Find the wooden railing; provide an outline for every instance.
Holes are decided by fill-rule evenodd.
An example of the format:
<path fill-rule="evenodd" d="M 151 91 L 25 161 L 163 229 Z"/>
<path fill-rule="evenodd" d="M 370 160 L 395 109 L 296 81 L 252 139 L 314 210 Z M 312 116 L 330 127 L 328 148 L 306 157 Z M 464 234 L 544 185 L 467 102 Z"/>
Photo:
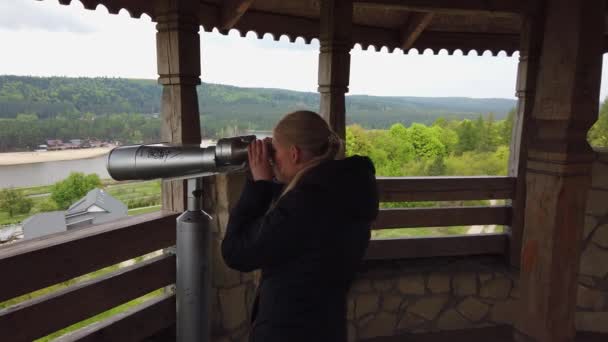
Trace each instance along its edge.
<path fill-rule="evenodd" d="M 381 202 L 446 201 L 485 200 L 494 199 L 513 199 L 515 178 L 503 177 L 475 176 L 477 177 L 442 177 L 378 178 L 379 197 Z M 380 239 L 371 241 L 366 255 L 366 259 L 390 259 L 489 254 L 505 254 L 508 241 L 505 233 L 434 237 L 425 237 L 394 239 Z M 373 229 L 436 227 L 482 225 L 510 225 L 512 215 L 511 206 L 497 206 L 408 208 L 381 209 Z"/>
<path fill-rule="evenodd" d="M 101 225 L 19 242 L 0 249 L 0 303 L 136 257 L 175 245 L 175 220 L 178 214 L 157 212 L 133 217 Z M 175 282 L 175 256 L 168 254 L 159 256 L 25 301 L 0 311 L 0 329 L 4 341 L 29 341 L 42 337 Z M 436 177 L 430 178 L 378 178 L 380 198 L 382 202 L 479 200 L 513 198 L 514 179 L 506 177 Z M 389 259 L 505 253 L 507 241 L 507 234 L 481 234 L 459 236 L 372 240 L 367 255 L 367 259 Z M 106 320 L 71 333 L 60 340 L 110 341 L 138 340 L 164 329 L 175 322 L 175 296 L 166 292 L 164 294 Z M 510 223 L 511 208 L 506 205 L 481 207 L 382 209 L 373 229 L 490 224 L 505 225 Z"/>
<path fill-rule="evenodd" d="M 134 258 L 175 245 L 175 221 L 177 214 L 156 212 L 96 226 L 21 242 L 0 249 L 0 272 L 3 276 L 0 282 L 0 302 L 10 299 Z M 102 276 L 68 286 L 60 290 L 25 301 L 0 311 L 0 329 L 4 341 L 29 341 L 42 337 L 175 282 L 175 255 L 164 254 L 160 256 L 108 273 Z M 168 294 L 153 302 L 134 309 L 126 315 L 121 315 L 121 319 L 139 326 L 132 337 L 143 338 L 171 324 L 175 320 L 166 320 L 161 324 L 143 324 L 148 320 L 153 320 L 154 316 L 167 317 L 175 310 L 166 304 L 174 301 L 173 295 Z M 87 336 L 106 336 L 120 330 L 120 325 L 106 323 L 89 330 Z M 168 307 L 170 311 L 158 309 Z"/>

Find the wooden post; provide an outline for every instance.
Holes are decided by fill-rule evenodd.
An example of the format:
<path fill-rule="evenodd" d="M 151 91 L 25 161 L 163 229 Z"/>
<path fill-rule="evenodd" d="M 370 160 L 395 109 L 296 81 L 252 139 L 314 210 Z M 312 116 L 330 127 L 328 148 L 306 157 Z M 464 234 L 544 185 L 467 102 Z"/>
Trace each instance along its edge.
<path fill-rule="evenodd" d="M 509 249 L 508 253 L 511 266 L 520 267 L 520 261 L 524 224 L 526 192 L 526 185 L 525 172 L 526 168 L 528 128 L 532 114 L 539 66 L 539 61 L 542 45 L 544 17 L 541 6 L 537 6 L 524 14 L 522 24 L 519 61 L 517 74 L 516 93 L 518 100 L 517 107 L 513 121 L 508 172 L 509 176 L 516 177 L 515 188 L 515 196 L 511 203 L 513 210 L 512 222 L 509 231 Z"/>
<path fill-rule="evenodd" d="M 200 45 L 198 9 L 199 3 L 195 0 L 157 0 L 157 56 L 159 83 L 163 86 L 161 112 L 162 121 L 161 126 L 161 141 L 179 144 L 200 144 L 201 138 L 199 113 L 196 86 L 200 84 Z M 162 208 L 174 211 L 183 211 L 185 207 L 185 192 L 186 186 L 184 181 L 163 181 L 162 188 Z"/>
<path fill-rule="evenodd" d="M 604 0 L 546 0 L 545 5 L 545 16 L 544 33 L 533 113 L 528 133 L 529 137 L 526 170 L 526 205 L 520 278 L 521 294 L 520 306 L 516 312 L 515 335 L 517 341 L 561 342 L 574 340 L 575 332 L 574 324 L 580 245 L 583 229 L 587 190 L 590 186 L 590 170 L 594 154 L 586 140 L 587 131 L 597 118 L 602 59 L 605 6 Z"/>
<path fill-rule="evenodd" d="M 321 4 L 320 49 L 318 71 L 318 80 L 320 96 L 320 113 L 329 124 L 331 128 L 339 134 L 341 138 L 345 140 L 345 95 L 348 91 L 350 64 L 350 50 L 352 46 L 352 23 L 353 5 L 351 0 L 322 0 Z"/>

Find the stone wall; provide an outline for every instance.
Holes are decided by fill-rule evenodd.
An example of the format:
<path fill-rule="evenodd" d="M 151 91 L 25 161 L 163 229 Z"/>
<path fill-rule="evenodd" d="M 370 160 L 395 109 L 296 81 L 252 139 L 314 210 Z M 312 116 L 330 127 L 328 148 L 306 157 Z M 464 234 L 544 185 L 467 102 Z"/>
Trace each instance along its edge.
<path fill-rule="evenodd" d="M 234 342 L 247 341 L 248 336 L 250 312 L 257 284 L 256 273 L 242 273 L 229 269 L 222 259 L 220 247 L 224 235 L 231 205 L 236 204 L 246 177 L 241 174 L 236 175 L 222 175 L 205 178 L 204 189 L 205 211 L 214 217 L 212 228 L 212 291 L 213 307 L 211 312 L 212 324 L 212 342 Z"/>
<path fill-rule="evenodd" d="M 382 261 L 366 262 L 350 293 L 348 306 L 349 338 L 353 341 L 379 336 L 387 336 L 404 333 L 414 333 L 483 327 L 505 324 L 510 324 L 515 301 L 518 297 L 517 280 L 513 272 L 508 270 L 502 258 L 482 257 L 469 257 L 467 258 L 435 258 L 420 260 Z"/>
<path fill-rule="evenodd" d="M 592 188 L 588 195 L 588 198 L 582 247 L 577 300 L 577 308 L 576 323 L 577 329 L 587 331 L 608 332 L 608 150 L 599 150 L 597 159 L 593 166 L 592 175 Z"/>

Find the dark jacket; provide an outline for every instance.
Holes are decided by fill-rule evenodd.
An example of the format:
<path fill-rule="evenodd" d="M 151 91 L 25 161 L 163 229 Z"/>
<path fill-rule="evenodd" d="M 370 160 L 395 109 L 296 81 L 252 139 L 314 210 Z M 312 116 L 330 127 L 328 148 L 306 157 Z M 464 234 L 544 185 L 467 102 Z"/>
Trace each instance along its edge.
<path fill-rule="evenodd" d="M 301 179 L 297 186 L 281 198 L 273 209 L 267 213 L 272 200 L 277 193 L 276 184 L 266 181 L 248 181 L 239 201 L 231 212 L 226 234 L 222 244 L 222 254 L 228 266 L 243 272 L 261 269 L 262 277 L 253 309 L 251 340 L 255 342 L 296 341 L 337 342 L 346 341 L 346 307 L 347 293 L 369 242 L 371 224 L 378 212 L 378 201 L 374 167 L 369 158 L 356 156 L 340 160 L 326 161 L 308 171 Z"/>

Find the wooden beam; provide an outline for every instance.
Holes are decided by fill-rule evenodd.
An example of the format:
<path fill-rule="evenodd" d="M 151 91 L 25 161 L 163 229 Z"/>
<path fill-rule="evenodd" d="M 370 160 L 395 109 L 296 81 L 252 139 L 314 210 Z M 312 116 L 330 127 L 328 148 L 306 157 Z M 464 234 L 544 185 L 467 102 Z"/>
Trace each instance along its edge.
<path fill-rule="evenodd" d="M 544 20 L 541 9 L 535 12 L 531 12 L 523 16 L 521 43 L 516 86 L 516 95 L 518 99 L 517 108 L 513 120 L 508 169 L 508 175 L 515 178 L 515 195 L 510 203 L 513 208 L 513 217 L 511 226 L 507 229 L 509 236 L 509 260 L 512 267 L 519 268 L 520 264 L 526 202 L 526 168 L 528 144 L 533 105 L 536 89 L 536 83 L 538 75 L 540 54 L 542 46 Z"/>
<path fill-rule="evenodd" d="M 452 14 L 483 14 L 506 15 L 512 16 L 520 13 L 528 8 L 528 1 L 522 0 L 354 0 L 355 6 L 389 9 L 403 9 L 413 11 L 423 11 Z"/>
<path fill-rule="evenodd" d="M 201 138 L 198 99 L 196 88 L 200 83 L 201 68 L 199 27 L 200 23 L 199 10 L 200 2 L 196 0 L 156 0 L 157 28 L 156 40 L 157 54 L 158 82 L 162 85 L 161 108 L 161 141 L 177 144 L 200 144 Z M 185 210 L 187 189 L 185 181 L 162 181 L 162 209 L 180 212 Z"/>
<path fill-rule="evenodd" d="M 321 7 L 320 30 L 319 36 L 320 40 L 320 48 L 318 70 L 318 90 L 320 94 L 320 113 L 330 126 L 341 138 L 345 140 L 346 120 L 346 114 L 345 95 L 348 91 L 350 72 L 350 51 L 352 47 L 352 27 L 353 5 L 351 0 L 321 0 Z"/>
<path fill-rule="evenodd" d="M 49 294 L 26 301 L 4 310 L 0 310 L 0 329 L 10 341 L 30 341 L 42 337 L 78 322 L 175 282 L 176 262 L 175 256 L 169 255 L 164 255 L 121 269 L 103 276 L 79 283 Z"/>
<path fill-rule="evenodd" d="M 434 15 L 433 13 L 413 12 L 409 14 L 407 22 L 401 32 L 401 48 L 405 51 L 409 50 L 414 44 L 420 35 L 426 28 L 431 22 Z"/>
<path fill-rule="evenodd" d="M 176 319 L 176 299 L 174 294 L 167 293 L 160 296 L 156 297 L 130 309 L 123 313 L 115 315 L 105 320 L 85 327 L 58 338 L 55 342 L 70 342 L 74 341 L 85 342 L 104 342 L 111 341 L 115 342 L 132 341 L 141 341 L 173 325 Z"/>
<path fill-rule="evenodd" d="M 377 239 L 371 240 L 366 252 L 365 260 L 419 258 L 434 257 L 457 256 L 480 255 L 500 255 L 504 254 L 507 242 L 506 234 L 485 234 L 458 236 L 430 237 L 395 239 Z"/>
<path fill-rule="evenodd" d="M 580 258 L 588 190 L 591 184 L 591 167 L 596 155 L 587 142 L 587 132 L 598 117 L 606 0 L 577 1 L 573 0 L 545 0 L 544 4 L 545 18 L 543 28 L 543 38 L 529 135 L 526 171 L 526 196 L 520 282 L 521 296 L 515 322 L 516 340 L 540 342 L 561 341 L 573 341 L 575 336 L 575 317 Z"/>
<path fill-rule="evenodd" d="M 438 208 L 409 208 L 387 209 L 381 209 L 372 229 L 414 228 L 431 227 L 464 226 L 475 225 L 508 225 L 511 221 L 511 208 L 507 206 L 482 207 L 460 207 Z"/>
<path fill-rule="evenodd" d="M 223 30 L 228 30 L 234 27 L 234 26 L 245 13 L 249 8 L 253 2 L 253 0 L 228 0 L 223 4 L 221 11 L 221 21 L 220 28 Z"/>
<path fill-rule="evenodd" d="M 508 199 L 513 198 L 515 177 L 474 176 L 472 177 L 377 177 L 377 183 L 380 202 L 438 201 L 471 200 L 498 199 Z"/>
<path fill-rule="evenodd" d="M 0 281 L 0 302 L 40 289 L 44 288 L 99 269 L 164 248 L 175 245 L 175 227 L 177 214 L 157 212 L 132 217 L 92 227 L 73 230 L 63 233 L 17 243 L 0 249 L 0 275 L 10 275 L 11 281 Z"/>

